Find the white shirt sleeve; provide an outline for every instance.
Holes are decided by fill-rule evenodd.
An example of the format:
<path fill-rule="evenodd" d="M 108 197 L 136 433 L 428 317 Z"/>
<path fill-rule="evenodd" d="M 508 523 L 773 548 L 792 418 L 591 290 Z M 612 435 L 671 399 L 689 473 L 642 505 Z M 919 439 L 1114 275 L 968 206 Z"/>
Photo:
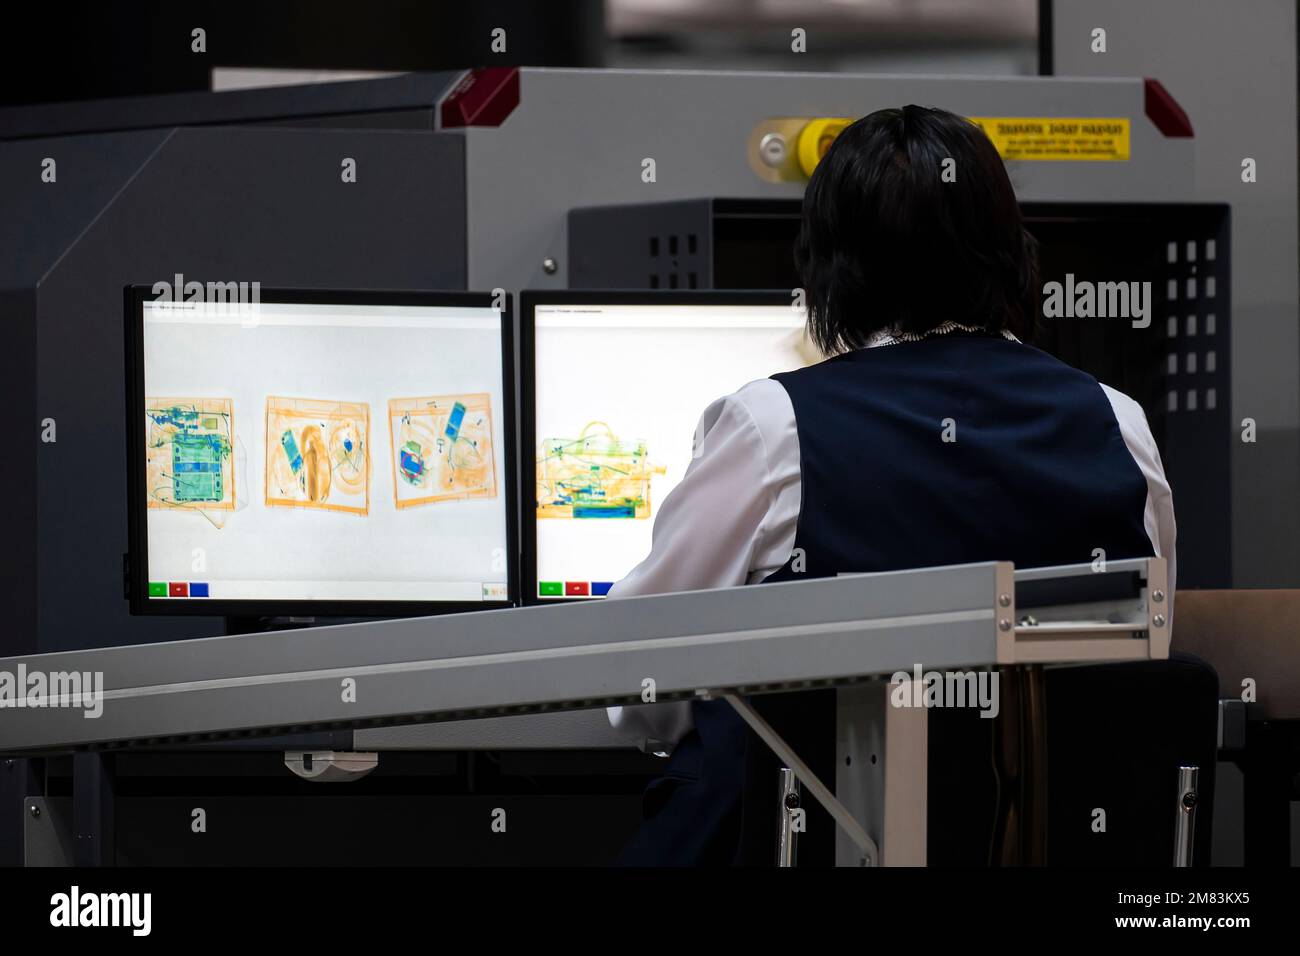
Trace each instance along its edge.
<path fill-rule="evenodd" d="M 650 555 L 610 590 L 609 598 L 735 586 L 758 582 L 785 564 L 792 552 L 800 502 L 799 451 L 793 408 L 783 387 L 772 379 L 753 381 L 735 393 L 713 402 L 705 411 L 696 430 L 692 460 L 681 482 L 664 500 L 654 520 Z M 675 743 L 693 727 L 689 701 L 608 708 L 611 725 L 635 739 Z"/>
<path fill-rule="evenodd" d="M 1168 617 L 1172 627 L 1173 608 L 1176 586 L 1176 525 L 1171 492 L 1156 444 L 1141 406 L 1127 395 L 1103 384 L 1102 388 L 1109 401 L 1126 445 L 1146 480 L 1148 493 L 1144 517 L 1145 528 L 1156 556 L 1167 558 L 1169 603 Z"/>

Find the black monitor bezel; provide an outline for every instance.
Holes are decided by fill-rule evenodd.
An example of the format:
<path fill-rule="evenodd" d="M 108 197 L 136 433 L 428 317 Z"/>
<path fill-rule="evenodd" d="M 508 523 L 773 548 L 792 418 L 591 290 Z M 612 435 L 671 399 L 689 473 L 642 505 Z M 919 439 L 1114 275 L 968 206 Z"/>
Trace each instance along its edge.
<path fill-rule="evenodd" d="M 504 473 L 501 477 L 506 508 L 506 598 L 488 601 L 322 600 L 236 600 L 224 599 L 154 600 L 148 599 L 148 510 L 145 504 L 145 435 L 137 420 L 145 402 L 143 304 L 158 297 L 149 285 L 127 285 L 124 290 L 125 314 L 128 556 L 126 587 L 131 615 L 257 617 L 301 616 L 320 617 L 398 617 L 425 616 L 514 607 L 519 605 L 518 525 L 516 448 L 517 432 L 513 309 L 510 294 L 427 290 L 366 290 L 259 288 L 260 302 L 332 305 L 405 305 L 500 309 L 502 361 L 502 422 Z"/>
<path fill-rule="evenodd" d="M 792 305 L 793 290 L 585 290 L 523 290 L 520 294 L 519 322 L 520 428 L 521 575 L 520 580 L 522 604 L 530 606 L 596 602 L 604 598 L 542 598 L 537 594 L 536 475 L 535 391 L 535 310 L 538 305 L 765 305 Z"/>

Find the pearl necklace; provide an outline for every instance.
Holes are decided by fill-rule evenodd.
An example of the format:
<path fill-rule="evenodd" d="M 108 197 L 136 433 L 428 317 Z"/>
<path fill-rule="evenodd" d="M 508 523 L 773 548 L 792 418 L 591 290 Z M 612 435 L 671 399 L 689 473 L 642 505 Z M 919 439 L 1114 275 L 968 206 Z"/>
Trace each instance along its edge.
<path fill-rule="evenodd" d="M 958 330 L 971 333 L 987 331 L 980 327 L 963 324 L 950 320 L 924 333 L 908 332 L 899 332 L 887 330 L 878 333 L 872 345 L 887 345 L 920 341 L 926 338 L 947 334 Z M 1018 342 L 1017 337 L 1003 328 L 1000 332 L 1001 337 L 1008 340 Z"/>

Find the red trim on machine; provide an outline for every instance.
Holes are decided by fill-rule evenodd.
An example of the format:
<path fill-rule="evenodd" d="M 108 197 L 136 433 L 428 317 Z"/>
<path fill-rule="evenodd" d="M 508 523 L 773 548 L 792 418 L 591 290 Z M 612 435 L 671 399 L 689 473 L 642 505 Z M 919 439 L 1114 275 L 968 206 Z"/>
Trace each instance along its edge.
<path fill-rule="evenodd" d="M 520 102 L 520 80 L 518 68 L 513 67 L 476 68 L 467 73 L 442 102 L 440 116 L 441 128 L 475 127 L 499 127 Z"/>
<path fill-rule="evenodd" d="M 1188 138 L 1195 136 L 1190 121 L 1184 110 L 1158 80 L 1151 78 L 1144 78 L 1144 106 L 1146 115 L 1161 133 L 1167 137 Z"/>

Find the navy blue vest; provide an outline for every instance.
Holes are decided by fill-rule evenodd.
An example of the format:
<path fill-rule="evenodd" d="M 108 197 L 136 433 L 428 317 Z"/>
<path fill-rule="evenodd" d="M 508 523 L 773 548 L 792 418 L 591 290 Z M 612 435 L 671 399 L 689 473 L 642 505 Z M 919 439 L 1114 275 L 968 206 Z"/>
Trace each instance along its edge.
<path fill-rule="evenodd" d="M 790 396 L 798 430 L 802 497 L 792 558 L 767 581 L 1001 560 L 1025 567 L 1092 562 L 1099 547 L 1109 560 L 1154 554 L 1144 526 L 1147 483 L 1124 442 L 1107 397 L 1095 379 L 1032 347 L 988 335 L 954 334 L 847 353 L 811 367 L 774 376 Z M 721 701 L 694 704 L 696 729 L 676 747 L 667 773 L 647 794 L 647 820 L 622 859 L 630 863 L 702 863 L 735 861 L 770 865 L 774 855 L 777 775 L 775 757 Z M 824 781 L 834 782 L 834 693 L 813 692 L 755 697 L 753 703 Z M 800 841 L 800 858 L 826 860 L 833 844 L 833 824 L 810 805 L 808 831 Z"/>
<path fill-rule="evenodd" d="M 1033 347 L 985 335 L 954 334 L 847 353 L 810 368 L 773 376 L 787 391 L 794 409 L 800 446 L 802 499 L 793 558 L 767 581 L 1008 559 L 1020 567 L 1092 562 L 1099 547 L 1109 560 L 1153 554 L 1144 526 L 1147 482 L 1125 444 L 1109 402 L 1096 380 Z"/>

